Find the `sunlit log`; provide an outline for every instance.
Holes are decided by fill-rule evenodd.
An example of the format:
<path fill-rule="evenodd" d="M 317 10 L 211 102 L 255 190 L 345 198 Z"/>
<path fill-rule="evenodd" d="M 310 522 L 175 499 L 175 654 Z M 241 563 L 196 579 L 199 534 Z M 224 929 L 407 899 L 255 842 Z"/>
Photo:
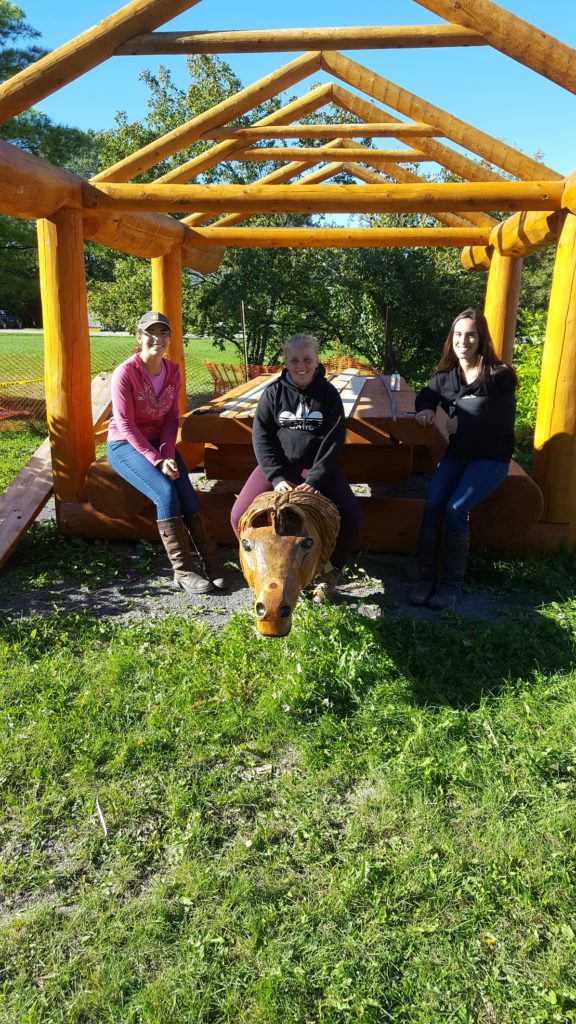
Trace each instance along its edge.
<path fill-rule="evenodd" d="M 461 177 L 473 181 L 501 181 L 506 179 L 490 168 L 472 160 L 447 146 L 430 139 L 420 138 L 419 147 L 431 159 Z M 339 85 L 333 83 L 332 90 L 332 101 L 342 109 L 367 121 L 390 118 L 390 114 L 372 102 L 360 97 Z"/>
<path fill-rule="evenodd" d="M 341 148 L 334 148 L 332 156 L 336 159 L 342 160 L 347 159 L 364 160 L 367 150 L 370 154 L 370 159 L 377 164 L 382 164 L 402 162 L 420 162 L 428 159 L 421 150 L 405 148 L 406 149 L 385 150 L 373 149 L 369 150 L 356 148 L 349 150 Z M 303 160 L 318 160 L 318 147 L 300 147 L 278 146 L 276 147 L 261 147 L 240 150 L 235 159 L 246 161 Z"/>
<path fill-rule="evenodd" d="M 126 210 L 145 210 L 186 212 L 190 209 L 227 212 L 260 213 L 383 213 L 418 212 L 425 213 L 450 209 L 454 211 L 540 209 L 559 208 L 562 196 L 563 183 L 554 181 L 526 181 L 522 182 L 450 183 L 426 183 L 422 185 L 311 185 L 208 185 L 116 184 L 103 183 L 90 197 L 90 202 L 99 208 L 113 208 L 118 203 Z"/>
<path fill-rule="evenodd" d="M 455 26 L 434 25 L 430 26 L 380 26 L 333 28 L 319 28 L 186 32 L 158 32 L 142 34 L 117 47 L 116 55 L 279 52 L 327 48 L 334 49 L 367 49 L 408 48 L 486 45 L 482 34 Z"/>
<path fill-rule="evenodd" d="M 271 126 L 266 129 L 252 126 L 240 128 L 233 127 L 214 130 L 203 134 L 202 140 L 236 140 L 247 142 L 288 138 L 315 139 L 346 137 L 365 137 L 396 138 L 429 137 L 441 135 L 436 129 L 422 122 L 386 122 L 363 124 L 340 123 L 324 124 L 299 124 L 280 126 Z"/>
<path fill-rule="evenodd" d="M 0 122 L 4 122 L 25 110 L 112 56 L 116 47 L 137 33 L 148 32 L 197 4 L 200 0 L 134 0 L 62 46 L 51 52 L 9 79 L 0 86 Z"/>
<path fill-rule="evenodd" d="M 206 111 L 96 175 L 92 180 L 114 182 L 126 181 L 195 142 L 203 132 L 223 124 L 271 98 L 319 69 L 320 53 L 307 53 L 210 108 Z"/>
<path fill-rule="evenodd" d="M 185 183 L 194 179 L 195 177 L 225 160 L 233 158 L 244 145 L 235 141 L 221 143 L 191 159 L 156 180 L 167 183 Z M 331 100 L 331 85 L 327 84 L 312 89 L 301 97 L 286 104 L 278 110 L 256 122 L 254 126 L 280 125 L 293 121 L 323 106 Z"/>
<path fill-rule="evenodd" d="M 561 175 L 510 146 L 402 88 L 360 64 L 341 54 L 322 51 L 322 68 L 353 87 L 359 89 L 378 101 L 386 104 L 406 116 L 421 120 L 440 128 L 447 138 L 473 152 L 517 177 L 538 180 L 543 178 L 560 179 Z"/>
<path fill-rule="evenodd" d="M 482 34 L 490 45 L 571 92 L 576 92 L 576 50 L 549 34 L 489 0 L 415 0 L 422 6 L 445 19 Z"/>
<path fill-rule="evenodd" d="M 210 243 L 232 247 L 297 248 L 358 248 L 426 246 L 460 246 L 464 244 L 482 244 L 488 240 L 488 231 L 476 227 L 440 228 L 264 228 L 207 227 L 192 230 L 201 243 Z"/>

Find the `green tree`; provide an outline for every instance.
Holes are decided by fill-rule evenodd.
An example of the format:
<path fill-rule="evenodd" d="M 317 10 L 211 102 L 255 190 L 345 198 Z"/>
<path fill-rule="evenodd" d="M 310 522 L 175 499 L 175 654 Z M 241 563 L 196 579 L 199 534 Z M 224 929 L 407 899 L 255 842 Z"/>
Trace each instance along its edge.
<path fill-rule="evenodd" d="M 97 152 L 95 135 L 75 128 L 57 124 L 38 109 L 23 112 L 0 127 L 0 138 L 54 164 L 88 177 L 93 173 L 97 165 Z M 33 222 L 7 217 L 0 217 L 0 307 L 9 309 L 21 317 L 26 324 L 36 325 L 41 323 L 36 236 Z M 25 19 L 25 14 L 20 8 L 6 0 L 0 0 L 0 80 L 7 79 L 41 57 L 46 52 L 35 42 L 40 35 Z"/>

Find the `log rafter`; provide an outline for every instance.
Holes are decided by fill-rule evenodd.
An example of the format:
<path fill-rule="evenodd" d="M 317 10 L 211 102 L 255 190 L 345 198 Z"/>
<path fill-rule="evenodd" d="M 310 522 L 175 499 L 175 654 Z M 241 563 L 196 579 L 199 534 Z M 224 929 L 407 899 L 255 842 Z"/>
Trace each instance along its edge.
<path fill-rule="evenodd" d="M 165 183 L 186 183 L 224 160 L 232 159 L 237 152 L 244 147 L 242 143 L 233 141 L 220 143 L 162 176 L 157 181 Z M 313 89 L 298 99 L 290 102 L 278 110 L 257 122 L 255 126 L 263 126 L 281 124 L 292 121 L 306 114 L 319 109 L 331 100 L 332 88 L 330 84 L 326 84 Z"/>
<path fill-rule="evenodd" d="M 278 146 L 274 147 L 262 147 L 241 149 L 234 157 L 235 160 L 248 161 L 289 161 L 300 160 L 307 161 L 318 161 L 318 147 L 299 147 Z M 370 152 L 371 160 L 375 163 L 421 162 L 429 159 L 423 151 L 415 149 L 408 149 L 384 150 L 375 148 L 362 150 L 354 148 L 350 154 L 350 159 L 363 160 L 366 152 Z M 344 160 L 348 155 L 348 151 L 343 148 L 336 148 L 333 153 L 334 158 Z"/>
<path fill-rule="evenodd" d="M 513 175 L 530 180 L 538 180 L 544 177 L 557 180 L 562 177 L 559 173 L 528 157 L 513 148 L 395 84 L 342 54 L 322 50 L 322 68 L 353 87 L 359 89 L 378 101 L 386 104 L 404 115 L 422 120 L 441 129 L 447 138 L 469 150 Z"/>
<path fill-rule="evenodd" d="M 421 6 L 445 19 L 456 23 L 473 31 L 481 30 L 484 37 L 491 46 L 567 90 L 576 93 L 576 50 L 559 40 L 489 0 L 415 0 Z"/>
<path fill-rule="evenodd" d="M 200 244 L 210 244 L 237 247 L 294 248 L 345 248 L 431 246 L 452 246 L 459 247 L 465 244 L 480 244 L 488 240 L 488 233 L 485 229 L 473 227 L 433 228 L 249 228 L 209 226 L 205 228 L 196 228 L 192 232 Z"/>
<path fill-rule="evenodd" d="M 117 46 L 135 34 L 149 31 L 196 5 L 201 0 L 134 0 L 83 33 L 40 59 L 11 78 L 0 86 L 0 123 L 4 122 L 32 106 L 111 57 Z"/>
<path fill-rule="evenodd" d="M 198 212 L 202 210 L 253 213 L 311 213 L 334 212 L 367 213 L 422 212 L 451 209 L 457 212 L 471 210 L 540 210 L 561 209 L 563 182 L 542 180 L 519 182 L 450 183 L 442 184 L 427 182 L 422 185 L 315 185 L 311 186 L 291 185 L 175 185 L 102 183 L 98 189 L 92 189 L 88 197 L 94 208 L 114 208 L 118 202 L 127 210 L 147 210 L 186 212 L 193 206 Z"/>
<path fill-rule="evenodd" d="M 317 139 L 343 137 L 393 138 L 436 137 L 443 134 L 428 124 L 420 122 L 405 122 L 393 121 L 356 124 L 347 123 L 327 124 L 299 124 L 280 126 L 271 126 L 266 129 L 262 129 L 251 126 L 242 128 L 234 127 L 213 130 L 203 134 L 200 139 L 213 141 L 238 140 L 248 142 L 286 138 Z"/>
<path fill-rule="evenodd" d="M 274 97 L 279 93 L 320 69 L 320 53 L 307 53 L 259 80 L 177 128 L 93 177 L 92 182 L 118 182 L 127 181 L 198 140 L 202 132 L 221 125 L 233 118 L 245 113 L 256 105 Z"/>
<path fill-rule="evenodd" d="M 283 52 L 326 48 L 328 44 L 335 49 L 364 49 L 409 48 L 486 45 L 486 41 L 480 32 L 453 25 L 434 25 L 430 26 L 373 26 L 338 28 L 251 30 L 184 32 L 163 32 L 143 33 L 118 46 L 115 55 Z"/>
<path fill-rule="evenodd" d="M 483 166 L 443 144 L 430 139 L 420 138 L 419 147 L 428 157 L 447 169 L 465 179 L 473 181 L 504 181 L 504 177 L 488 167 Z M 385 117 L 390 118 L 389 114 L 376 104 L 353 93 L 338 84 L 334 83 L 332 87 L 332 101 L 342 109 L 367 121 Z"/>

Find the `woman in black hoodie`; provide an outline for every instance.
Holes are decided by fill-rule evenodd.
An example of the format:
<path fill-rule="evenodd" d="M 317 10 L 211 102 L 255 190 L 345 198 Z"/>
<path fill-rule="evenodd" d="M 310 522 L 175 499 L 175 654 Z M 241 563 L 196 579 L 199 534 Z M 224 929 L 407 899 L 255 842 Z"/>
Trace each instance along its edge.
<path fill-rule="evenodd" d="M 315 592 L 315 600 L 322 600 L 336 589 L 339 576 L 361 531 L 361 513 L 359 504 L 337 464 L 345 439 L 345 416 L 339 392 L 326 380 L 324 367 L 319 364 L 317 339 L 310 335 L 297 334 L 284 343 L 285 367 L 280 378 L 268 385 L 259 400 L 254 419 L 252 437 L 258 465 L 249 477 L 232 509 L 231 522 L 237 537 L 239 520 L 256 496 L 268 490 L 287 491 L 293 489 L 320 493 L 334 502 L 340 513 L 341 525 L 329 567 Z"/>
<path fill-rule="evenodd" d="M 440 610 L 453 605 L 460 594 L 466 566 L 469 544 L 468 516 L 471 510 L 497 488 L 506 477 L 514 446 L 515 395 L 517 380 L 515 371 L 496 356 L 485 316 L 481 311 L 470 308 L 460 313 L 452 323 L 439 363 L 431 380 L 416 396 L 416 422 L 425 425 L 433 424 L 438 404 L 448 413 L 449 445 L 431 480 L 426 498 L 418 547 L 418 568 L 420 581 L 411 595 L 411 603 Z"/>

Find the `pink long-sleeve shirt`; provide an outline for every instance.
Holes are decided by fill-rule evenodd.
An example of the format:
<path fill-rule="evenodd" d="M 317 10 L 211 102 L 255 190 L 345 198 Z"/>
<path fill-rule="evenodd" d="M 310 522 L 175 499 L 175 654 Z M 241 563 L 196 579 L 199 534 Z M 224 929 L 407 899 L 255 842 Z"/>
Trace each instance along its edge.
<path fill-rule="evenodd" d="M 157 397 L 150 376 L 145 370 L 137 354 L 133 354 L 113 371 L 111 386 L 113 414 L 109 422 L 108 441 L 127 441 L 154 465 L 158 465 L 165 459 L 173 459 L 175 455 L 175 445 L 178 426 L 181 377 L 179 366 L 165 358 L 166 374 L 161 391 Z M 153 438 L 160 438 L 160 446 L 158 451 L 148 441 Z"/>

